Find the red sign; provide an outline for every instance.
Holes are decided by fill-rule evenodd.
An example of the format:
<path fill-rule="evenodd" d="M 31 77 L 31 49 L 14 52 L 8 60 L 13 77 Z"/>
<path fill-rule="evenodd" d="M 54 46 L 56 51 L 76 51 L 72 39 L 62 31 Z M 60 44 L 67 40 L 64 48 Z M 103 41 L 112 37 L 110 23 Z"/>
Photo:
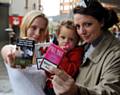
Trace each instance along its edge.
<path fill-rule="evenodd" d="M 9 23 L 12 25 L 16 25 L 20 26 L 23 16 L 9 16 Z"/>

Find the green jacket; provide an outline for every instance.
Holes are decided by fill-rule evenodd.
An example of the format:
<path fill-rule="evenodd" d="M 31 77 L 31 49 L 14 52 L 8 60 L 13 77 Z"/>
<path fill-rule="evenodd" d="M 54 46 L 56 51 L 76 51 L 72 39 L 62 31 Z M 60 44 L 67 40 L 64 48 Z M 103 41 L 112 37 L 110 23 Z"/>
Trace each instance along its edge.
<path fill-rule="evenodd" d="M 80 71 L 80 72 L 76 81 L 76 83 L 79 87 L 78 92 L 74 95 L 120 95 L 120 42 L 116 40 L 116 39 L 112 34 L 108 33 L 106 33 L 105 36 L 105 40 L 101 41 L 99 44 L 92 53 L 88 59 L 90 60 L 88 61 L 82 65 L 81 64 Z"/>

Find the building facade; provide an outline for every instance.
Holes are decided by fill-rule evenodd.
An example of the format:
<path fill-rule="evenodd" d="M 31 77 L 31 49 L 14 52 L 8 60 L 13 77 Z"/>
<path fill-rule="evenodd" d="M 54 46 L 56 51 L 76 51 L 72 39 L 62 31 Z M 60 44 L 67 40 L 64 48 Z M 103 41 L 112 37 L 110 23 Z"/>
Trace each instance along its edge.
<path fill-rule="evenodd" d="M 78 4 L 79 4 L 80 0 L 60 0 L 60 15 L 65 14 L 69 14 L 74 7 Z"/>

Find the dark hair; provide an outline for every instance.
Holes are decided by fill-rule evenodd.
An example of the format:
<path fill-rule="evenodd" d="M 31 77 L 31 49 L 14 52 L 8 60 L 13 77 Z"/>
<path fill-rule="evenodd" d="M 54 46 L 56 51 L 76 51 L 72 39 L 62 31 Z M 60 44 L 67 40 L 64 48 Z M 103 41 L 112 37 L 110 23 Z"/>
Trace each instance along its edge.
<path fill-rule="evenodd" d="M 106 30 L 111 27 L 115 24 L 119 22 L 119 20 L 115 11 L 111 9 L 108 9 L 104 7 L 100 4 L 100 2 L 93 0 L 92 2 L 88 2 L 86 3 L 86 7 L 80 6 L 76 6 L 73 10 L 73 14 L 78 14 L 89 15 L 93 17 L 99 21 L 100 22 L 102 22 L 102 20 L 104 24 L 103 29 Z"/>

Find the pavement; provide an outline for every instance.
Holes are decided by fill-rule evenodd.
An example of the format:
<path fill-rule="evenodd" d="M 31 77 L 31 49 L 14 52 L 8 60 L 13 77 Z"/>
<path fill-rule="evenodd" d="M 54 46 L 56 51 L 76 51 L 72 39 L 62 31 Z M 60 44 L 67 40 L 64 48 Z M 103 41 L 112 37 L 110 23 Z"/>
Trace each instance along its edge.
<path fill-rule="evenodd" d="M 13 94 L 10 82 L 9 83 L 9 79 L 5 65 L 3 62 L 3 59 L 2 59 L 0 54 L 0 95 L 13 95 Z M 3 46 L 8 42 L 0 42 L 0 51 L 2 47 Z"/>

